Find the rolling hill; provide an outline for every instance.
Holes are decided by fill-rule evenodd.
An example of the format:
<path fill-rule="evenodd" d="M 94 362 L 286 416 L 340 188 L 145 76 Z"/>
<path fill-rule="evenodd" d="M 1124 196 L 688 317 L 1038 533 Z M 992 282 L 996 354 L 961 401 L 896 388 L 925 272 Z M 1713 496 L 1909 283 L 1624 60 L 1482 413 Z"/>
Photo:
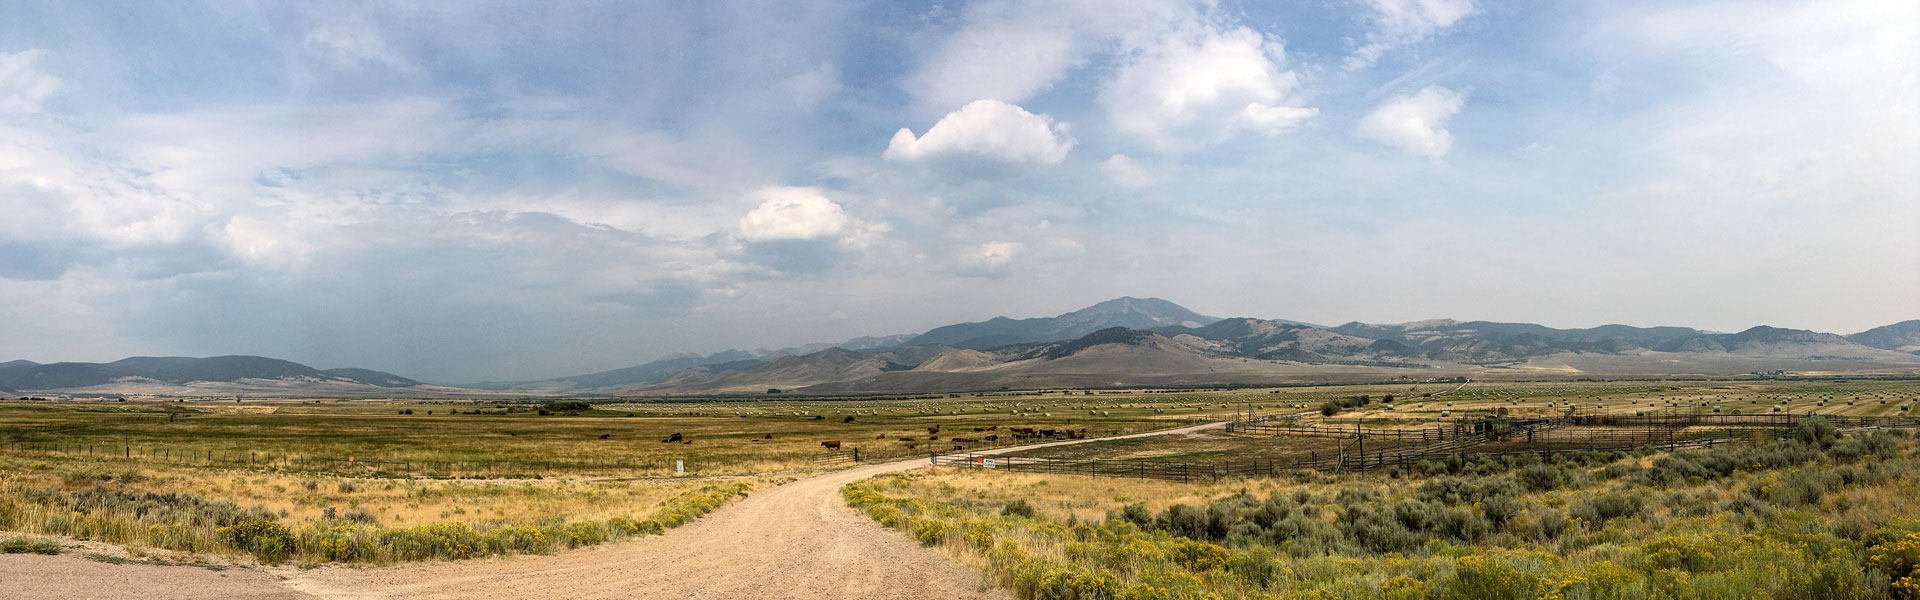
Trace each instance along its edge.
<path fill-rule="evenodd" d="M 132 357 L 108 363 L 71 362 L 43 364 L 21 360 L 0 364 L 0 387 L 20 392 L 55 391 L 108 394 L 192 394 L 196 393 L 299 394 L 314 391 L 355 395 L 373 395 L 403 391 L 435 393 L 447 390 L 389 373 L 359 368 L 320 370 L 290 361 L 254 356 L 221 356 L 205 358 L 177 357 Z"/>
<path fill-rule="evenodd" d="M 1847 336 L 1848 341 L 1881 349 L 1920 354 L 1920 320 L 1911 320 L 1880 327 Z"/>
<path fill-rule="evenodd" d="M 1201 315 L 1171 302 L 1155 298 L 1122 297 L 1054 317 L 1019 319 L 999 317 L 983 322 L 954 324 L 933 329 L 914 338 L 902 345 L 940 344 L 957 348 L 981 350 L 1013 344 L 1028 343 L 1043 343 L 1077 338 L 1107 328 L 1151 329 L 1170 326 L 1200 327 L 1215 322 L 1218 318 Z"/>

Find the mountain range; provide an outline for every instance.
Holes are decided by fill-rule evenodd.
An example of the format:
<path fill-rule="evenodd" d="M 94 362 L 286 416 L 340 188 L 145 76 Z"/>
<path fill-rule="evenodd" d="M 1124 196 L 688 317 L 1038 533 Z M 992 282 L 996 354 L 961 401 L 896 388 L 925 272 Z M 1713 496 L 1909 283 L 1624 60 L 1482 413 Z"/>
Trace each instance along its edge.
<path fill-rule="evenodd" d="M 221 356 L 205 358 L 177 357 L 132 357 L 108 363 L 67 362 L 44 364 L 23 360 L 0 363 L 0 390 L 59 390 L 80 393 L 122 394 L 131 393 L 203 394 L 214 395 L 284 391 L 296 394 L 317 393 L 352 396 L 390 395 L 439 389 L 395 374 L 359 368 L 317 369 L 294 362 L 255 356 Z"/>
<path fill-rule="evenodd" d="M 1106 387 L 1407 380 L 1465 377 L 1581 377 L 1719 375 L 1780 371 L 1803 373 L 1920 373 L 1920 319 L 1846 335 L 1762 326 L 1735 333 L 1718 333 L 1683 327 L 1602 326 L 1582 329 L 1558 329 L 1535 324 L 1441 319 L 1394 324 L 1348 323 L 1330 328 L 1291 320 L 1208 317 L 1162 299 L 1122 297 L 1053 317 L 1014 319 L 1005 317 L 938 327 L 922 333 L 859 338 L 836 344 L 815 344 L 785 349 L 678 355 L 633 367 L 537 381 L 434 386 L 391 374 L 363 369 L 316 369 L 283 360 L 242 356 L 204 358 L 136 357 L 109 363 L 0 363 L 0 392 L 11 393 L 57 390 L 75 393 L 230 393 L 345 396 L 498 394 L 553 395 L 616 395 L 909 393 L 1044 387 Z"/>

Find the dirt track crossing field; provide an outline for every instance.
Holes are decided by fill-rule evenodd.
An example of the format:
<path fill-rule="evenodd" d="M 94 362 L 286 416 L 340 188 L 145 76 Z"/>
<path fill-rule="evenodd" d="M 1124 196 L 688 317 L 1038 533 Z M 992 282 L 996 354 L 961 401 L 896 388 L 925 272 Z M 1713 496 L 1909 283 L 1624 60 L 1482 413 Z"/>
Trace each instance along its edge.
<path fill-rule="evenodd" d="M 106 565 L 78 557 L 0 557 L 0 579 L 9 587 L 0 594 L 39 598 L 170 598 L 164 593 L 179 592 L 184 597 L 271 598 L 653 598 L 717 599 L 814 598 L 952 599 L 1009 598 L 1005 593 L 991 588 L 982 575 L 846 508 L 838 490 L 845 484 L 879 474 L 926 466 L 924 458 L 860 467 L 799 480 L 755 494 L 665 535 L 544 556 L 517 556 L 457 562 L 370 568 L 332 566 L 315 569 L 228 570 L 219 572 L 193 567 Z M 1176 434 L 1223 426 L 1212 423 L 1121 437 Z M 1041 445 L 1066 445 L 1090 440 L 1072 440 Z"/>

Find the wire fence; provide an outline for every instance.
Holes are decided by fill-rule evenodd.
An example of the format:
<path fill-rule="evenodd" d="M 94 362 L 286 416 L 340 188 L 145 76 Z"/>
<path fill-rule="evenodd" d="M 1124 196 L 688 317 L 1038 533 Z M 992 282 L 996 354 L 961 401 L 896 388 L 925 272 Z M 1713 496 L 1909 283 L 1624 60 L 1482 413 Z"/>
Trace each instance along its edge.
<path fill-rule="evenodd" d="M 693 457 L 645 459 L 531 460 L 393 460 L 353 455 L 321 455 L 292 452 L 222 449 L 179 449 L 166 446 L 127 444 L 108 444 L 47 441 L 7 441 L 0 448 L 12 455 L 111 460 L 144 464 L 399 477 L 450 478 L 519 478 L 604 475 L 690 474 L 709 469 L 745 463 L 791 463 L 838 462 L 834 457 L 851 452 L 791 453 L 764 454 L 740 460 L 704 459 Z"/>
<path fill-rule="evenodd" d="M 812 452 L 763 452 L 746 455 L 691 453 L 683 457 L 550 460 L 418 460 L 368 454 L 321 454 L 274 450 L 182 448 L 161 444 L 150 444 L 14 440 L 0 442 L 0 450 L 14 455 L 111 460 L 150 464 L 393 477 L 446 478 L 510 478 L 679 475 L 707 472 L 737 472 L 740 468 L 771 464 L 816 465 L 886 461 L 930 456 L 941 451 L 996 449 L 1032 443 L 1130 433 L 1124 430 L 1091 432 L 1065 429 L 1002 434 L 967 432 L 956 439 L 955 432 L 908 447 L 863 448 L 851 444 Z M 1196 422 L 1189 419 L 1173 422 L 1178 426 Z"/>

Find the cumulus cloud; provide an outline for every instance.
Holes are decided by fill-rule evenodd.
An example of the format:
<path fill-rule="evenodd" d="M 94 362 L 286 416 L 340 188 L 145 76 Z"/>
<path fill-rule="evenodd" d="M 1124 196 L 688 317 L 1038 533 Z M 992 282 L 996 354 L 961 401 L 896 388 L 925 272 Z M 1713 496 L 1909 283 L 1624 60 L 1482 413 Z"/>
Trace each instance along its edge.
<path fill-rule="evenodd" d="M 1424 40 L 1471 14 L 1476 8 L 1473 0 L 1364 0 L 1370 11 L 1369 19 L 1374 29 L 1367 34 L 1364 43 L 1343 61 L 1343 67 L 1350 71 L 1373 66 L 1387 51 Z"/>
<path fill-rule="evenodd" d="M 997 100 L 985 99 L 973 101 L 942 118 L 918 138 L 908 128 L 902 128 L 892 138 L 883 156 L 891 161 L 951 161 L 1034 166 L 1059 164 L 1076 142 L 1067 135 L 1067 124 L 1054 122 L 1049 116 L 1033 114 L 1018 106 Z"/>
<path fill-rule="evenodd" d="M 1317 114 L 1315 109 L 1302 106 L 1297 75 L 1285 68 L 1285 52 L 1279 43 L 1247 28 L 1221 29 L 1202 25 L 1161 39 L 1123 55 L 1117 73 L 1101 88 L 1099 99 L 1115 130 L 1143 137 L 1161 146 L 1174 146 L 1193 141 L 1218 141 L 1240 131 L 1269 135 L 1284 133 Z"/>
<path fill-rule="evenodd" d="M 852 227 L 854 220 L 845 213 L 841 206 L 829 199 L 815 188 L 801 187 L 777 187 L 763 190 L 757 194 L 762 203 L 743 217 L 739 224 L 741 238 L 749 242 L 836 239 Z"/>
<path fill-rule="evenodd" d="M 1361 137 L 1397 148 L 1414 155 L 1440 159 L 1450 151 L 1453 138 L 1445 128 L 1447 121 L 1461 110 L 1466 99 L 1463 93 L 1436 86 L 1429 86 L 1411 95 L 1397 96 L 1386 100 L 1361 120 L 1356 133 Z"/>
<path fill-rule="evenodd" d="M 944 107 L 985 97 L 1020 104 L 1077 72 L 1097 73 L 1101 81 L 1100 99 L 1114 128 L 1161 146 L 1180 146 L 1217 141 L 1241 131 L 1270 135 L 1293 129 L 1316 113 L 1301 100 L 1297 75 L 1288 69 L 1280 41 L 1236 25 L 1212 3 L 1187 0 L 1160 0 L 1117 4 L 1109 2 L 1020 2 L 988 0 L 969 4 L 956 30 L 937 44 L 905 86 L 924 106 Z"/>
<path fill-rule="evenodd" d="M 956 273 L 972 276 L 989 277 L 1004 274 L 1016 258 L 1024 250 L 1024 245 L 1018 242 L 1008 241 L 992 241 L 965 249 L 955 258 Z"/>
<path fill-rule="evenodd" d="M 847 214 L 842 207 L 815 187 L 770 187 L 760 191 L 754 196 L 762 202 L 740 219 L 738 230 L 739 247 L 747 260 L 782 272 L 815 272 L 824 270 L 880 241 L 887 227 L 879 224 L 870 224 Z"/>
<path fill-rule="evenodd" d="M 41 71 L 37 64 L 46 52 L 37 48 L 14 53 L 0 52 L 0 114 L 39 113 L 43 100 L 60 88 L 60 80 Z"/>

